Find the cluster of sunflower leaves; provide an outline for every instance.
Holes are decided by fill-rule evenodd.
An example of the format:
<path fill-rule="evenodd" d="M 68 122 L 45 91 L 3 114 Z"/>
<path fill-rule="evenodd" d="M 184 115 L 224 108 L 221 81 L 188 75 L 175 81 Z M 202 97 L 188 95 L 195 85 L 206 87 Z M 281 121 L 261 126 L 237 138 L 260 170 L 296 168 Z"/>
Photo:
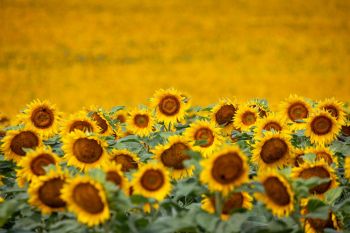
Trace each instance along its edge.
<path fill-rule="evenodd" d="M 58 112 L 54 105 L 47 102 L 36 101 L 27 107 L 16 120 L 2 129 L 0 164 L 1 181 L 0 232 L 28 233 L 33 232 L 141 232 L 145 233 L 190 232 L 295 232 L 350 232 L 350 192 L 349 177 L 346 155 L 350 155 L 350 140 L 348 119 L 339 119 L 346 115 L 346 107 L 335 100 L 326 102 L 337 111 L 337 118 L 331 116 L 334 111 L 316 111 L 320 104 L 300 97 L 292 97 L 286 100 L 279 113 L 272 113 L 265 100 L 255 100 L 245 103 L 239 103 L 226 99 L 217 104 L 206 107 L 192 107 L 186 96 L 171 90 L 166 90 L 152 98 L 152 107 L 142 106 L 133 111 L 126 111 L 124 107 L 116 106 L 109 111 L 92 107 L 69 117 Z M 56 194 L 47 187 L 43 193 L 45 177 L 62 177 L 69 180 L 53 200 L 47 200 Z M 45 151 L 33 150 L 32 145 L 24 136 L 23 131 L 37 134 Z M 316 176 L 317 170 L 299 178 L 293 174 L 310 171 L 317 165 L 333 176 Z M 127 160 L 110 159 L 112 154 L 120 151 L 128 154 L 135 164 L 127 164 Z M 315 151 L 309 149 L 321 147 L 331 155 L 320 159 Z M 83 140 L 93 147 L 91 143 L 101 149 L 78 147 Z M 35 164 L 34 160 L 39 158 L 39 154 L 47 157 L 40 163 Z M 91 160 L 91 154 L 99 154 L 97 163 Z M 109 174 L 113 171 L 120 176 L 115 180 Z M 60 119 L 61 123 L 54 127 L 53 119 Z M 51 154 L 51 159 L 59 161 L 59 166 L 47 158 Z M 324 130 L 333 127 L 326 138 Z M 210 148 L 215 140 L 219 141 L 214 148 Z M 197 137 L 201 131 L 207 137 Z M 289 156 L 286 160 L 281 161 L 281 156 Z M 79 190 L 78 185 L 83 192 L 74 196 Z M 79 126 L 71 132 L 72 125 Z M 24 139 L 18 140 L 20 133 Z M 148 181 L 143 179 L 148 173 Z M 303 118 L 303 111 L 307 113 Z"/>

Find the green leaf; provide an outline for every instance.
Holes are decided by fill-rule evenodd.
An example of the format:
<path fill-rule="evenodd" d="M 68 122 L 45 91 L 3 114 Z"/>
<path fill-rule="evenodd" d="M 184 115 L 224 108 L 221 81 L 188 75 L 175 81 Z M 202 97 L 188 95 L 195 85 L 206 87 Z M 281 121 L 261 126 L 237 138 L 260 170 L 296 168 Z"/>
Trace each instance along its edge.
<path fill-rule="evenodd" d="M 220 220 L 217 216 L 204 212 L 200 212 L 202 213 L 197 214 L 195 218 L 196 223 L 201 227 L 206 230 L 210 232 L 214 232 L 218 223 Z"/>
<path fill-rule="evenodd" d="M 230 230 L 232 230 L 232 232 L 240 232 L 241 228 L 241 227 L 246 220 L 248 219 L 249 215 L 248 213 L 234 213 L 227 222 L 228 225 Z"/>
<path fill-rule="evenodd" d="M 125 106 L 116 106 L 112 107 L 112 108 L 110 112 L 111 116 L 112 115 L 118 111 L 125 109 Z"/>
<path fill-rule="evenodd" d="M 325 193 L 325 199 L 326 203 L 331 204 L 332 204 L 339 198 L 342 193 L 344 188 L 342 187 L 336 187 L 338 188 L 334 188 L 329 190 Z"/>
<path fill-rule="evenodd" d="M 6 201 L 0 205 L 0 227 L 2 227 L 12 215 L 14 213 L 19 209 L 19 203 L 15 200 L 8 200 Z M 20 205 L 22 205 L 21 203 Z"/>
<path fill-rule="evenodd" d="M 311 199 L 308 201 L 307 208 L 309 212 L 312 212 L 318 209 L 318 208 L 326 206 L 326 204 L 320 200 L 316 199 Z"/>

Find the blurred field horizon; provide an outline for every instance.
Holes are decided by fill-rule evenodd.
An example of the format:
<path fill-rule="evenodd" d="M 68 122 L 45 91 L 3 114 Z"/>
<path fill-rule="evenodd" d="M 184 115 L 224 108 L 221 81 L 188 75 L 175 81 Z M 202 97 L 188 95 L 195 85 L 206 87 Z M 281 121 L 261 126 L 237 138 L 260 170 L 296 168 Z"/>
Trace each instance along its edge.
<path fill-rule="evenodd" d="M 291 94 L 297 94 L 317 100 L 332 97 L 347 102 L 350 98 L 350 1 L 343 0 L 279 1 L 275 0 L 259 1 L 249 0 L 227 1 L 174 1 L 102 1 L 92 0 L 82 1 L 70 0 L 34 1 L 0 0 L 0 112 L 13 116 L 29 102 L 37 98 L 49 100 L 64 111 L 72 112 L 80 109 L 84 106 L 97 105 L 107 108 L 118 105 L 134 106 L 147 103 L 147 99 L 159 88 L 174 87 L 192 96 L 194 105 L 208 105 L 223 97 L 236 97 L 243 101 L 252 98 L 266 98 L 273 106 Z"/>

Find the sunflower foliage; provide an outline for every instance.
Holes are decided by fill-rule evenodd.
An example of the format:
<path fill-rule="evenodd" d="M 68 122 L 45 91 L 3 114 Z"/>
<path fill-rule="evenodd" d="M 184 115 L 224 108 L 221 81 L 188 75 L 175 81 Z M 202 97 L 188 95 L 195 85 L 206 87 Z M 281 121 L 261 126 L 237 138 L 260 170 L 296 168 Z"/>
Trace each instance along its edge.
<path fill-rule="evenodd" d="M 210 106 L 191 106 L 191 98 L 175 89 L 158 90 L 147 104 L 131 109 L 121 105 L 108 110 L 93 106 L 72 114 L 61 113 L 56 106 L 47 101 L 34 100 L 8 125 L 2 127 L 0 165 L 0 232 L 139 232 L 143 233 L 210 232 L 228 233 L 233 232 L 259 233 L 266 232 L 350 232 L 350 134 L 349 109 L 342 103 L 333 98 L 320 101 L 314 101 L 293 95 L 281 102 L 279 109 L 273 111 L 266 100 L 253 99 L 245 103 L 225 98 Z"/>

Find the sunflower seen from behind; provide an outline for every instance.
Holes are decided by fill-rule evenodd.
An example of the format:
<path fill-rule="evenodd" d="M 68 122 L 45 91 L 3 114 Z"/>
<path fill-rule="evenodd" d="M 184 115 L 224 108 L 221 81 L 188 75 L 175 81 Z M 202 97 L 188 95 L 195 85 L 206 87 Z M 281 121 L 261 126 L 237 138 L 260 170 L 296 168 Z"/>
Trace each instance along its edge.
<path fill-rule="evenodd" d="M 51 170 L 47 174 L 39 177 L 33 180 L 30 184 L 28 189 L 29 199 L 29 204 L 38 208 L 42 213 L 46 214 L 50 214 L 57 211 L 64 211 L 66 207 L 66 201 L 61 198 L 61 193 L 62 189 L 68 178 L 68 174 L 64 172 Z"/>
<path fill-rule="evenodd" d="M 192 148 L 189 140 L 182 136 L 174 135 L 168 138 L 168 143 L 164 145 L 159 145 L 153 150 L 154 158 L 162 164 L 167 168 L 170 169 L 171 177 L 175 179 L 178 179 L 190 176 L 193 174 L 194 166 L 186 167 L 184 162 L 190 158 L 188 151 L 193 149 Z"/>
<path fill-rule="evenodd" d="M 340 133 L 341 127 L 334 117 L 328 112 L 324 110 L 319 110 L 321 111 L 314 111 L 307 120 L 306 123 L 306 128 L 305 135 L 309 137 L 312 143 L 322 145 L 331 143 L 337 136 Z"/>
<path fill-rule="evenodd" d="M 223 140 L 222 136 L 220 134 L 220 129 L 216 125 L 211 122 L 206 121 L 202 120 L 198 120 L 191 124 L 189 128 L 187 128 L 184 134 L 187 139 L 191 142 L 193 149 L 200 152 L 204 157 L 208 157 L 209 156 L 222 144 Z M 196 142 L 201 141 L 199 144 Z"/>
<path fill-rule="evenodd" d="M 271 210 L 274 215 L 281 217 L 288 216 L 294 209 L 294 193 L 291 186 L 286 178 L 277 172 L 277 171 L 270 170 L 264 171 L 259 173 L 258 177 L 256 178 L 262 185 L 264 189 L 264 193 L 254 193 L 257 200 L 261 201 L 265 204 L 267 208 Z"/>
<path fill-rule="evenodd" d="M 237 187 L 249 180 L 248 176 L 249 168 L 246 160 L 246 156 L 243 154 L 239 148 L 233 146 L 229 146 L 222 149 L 210 157 L 201 161 L 201 165 L 203 169 L 200 175 L 200 180 L 203 184 L 207 184 L 210 191 L 219 191 L 225 196 L 236 187 Z"/>
<path fill-rule="evenodd" d="M 26 152 L 23 148 L 30 149 L 34 149 L 42 145 L 42 139 L 40 135 L 35 131 L 33 130 L 29 130 L 21 129 L 19 130 L 10 130 L 6 132 L 6 136 L 2 139 L 3 143 L 1 147 L 4 154 L 4 157 L 8 160 L 12 160 L 16 162 L 18 162 L 23 158 L 26 156 Z"/>
<path fill-rule="evenodd" d="M 290 162 L 292 150 L 292 146 L 290 142 L 290 138 L 287 134 L 283 133 L 271 132 L 266 132 L 264 137 L 256 137 L 256 141 L 254 145 L 252 160 L 254 163 L 258 165 L 259 170 L 263 170 L 267 168 L 273 168 L 282 167 Z"/>
<path fill-rule="evenodd" d="M 152 131 L 153 131 L 154 121 L 152 116 L 147 109 L 135 109 L 129 113 L 129 116 L 127 122 L 127 130 L 136 135 L 143 137 L 149 136 Z"/>
<path fill-rule="evenodd" d="M 186 114 L 186 112 L 190 106 L 188 103 L 185 103 L 185 98 L 178 90 L 171 88 L 166 90 L 162 89 L 156 91 L 154 95 L 150 100 L 152 108 L 154 109 L 156 114 L 156 118 L 158 122 L 163 122 L 167 126 L 170 124 L 175 124 L 183 120 Z"/>
<path fill-rule="evenodd" d="M 62 140 L 63 144 L 62 149 L 65 154 L 64 158 L 67 162 L 68 165 L 75 166 L 81 170 L 85 171 L 92 168 L 99 168 L 108 162 L 108 154 L 106 151 L 107 143 L 102 139 L 95 134 L 85 133 L 81 131 L 74 131 L 64 136 Z"/>
<path fill-rule="evenodd" d="M 246 192 L 233 192 L 223 199 L 221 217 L 222 220 L 228 220 L 230 216 L 233 211 L 240 209 L 246 209 L 250 210 L 252 207 L 252 202 L 253 200 L 251 196 Z M 202 199 L 201 204 L 201 208 L 207 212 L 213 214 L 216 212 L 215 196 L 211 195 L 212 196 L 206 196 Z"/>
<path fill-rule="evenodd" d="M 153 198 L 157 200 L 157 201 L 161 201 L 170 193 L 171 189 L 171 185 L 169 175 L 169 173 L 165 167 L 159 163 L 149 163 L 142 166 L 138 171 L 133 174 L 132 184 L 133 190 L 133 194 L 138 194 L 143 196 L 147 198 Z"/>
<path fill-rule="evenodd" d="M 49 165 L 55 165 L 57 169 L 61 168 L 59 166 L 60 158 L 54 153 L 52 151 L 50 147 L 40 147 L 33 150 L 29 151 L 25 157 L 20 161 L 19 160 L 18 166 L 21 168 L 17 170 L 17 178 L 19 186 L 22 187 L 26 181 L 30 181 L 29 182 L 38 177 L 46 174 L 45 167 Z"/>
<path fill-rule="evenodd" d="M 26 106 L 27 107 L 21 115 L 19 116 L 21 121 L 24 123 L 26 128 L 33 130 L 39 133 L 43 138 L 47 138 L 55 135 L 58 131 L 61 117 L 61 113 L 57 110 L 56 106 L 52 104 L 48 101 L 35 100 Z"/>
<path fill-rule="evenodd" d="M 61 198 L 67 203 L 68 210 L 74 213 L 77 217 L 78 221 L 87 225 L 90 227 L 100 224 L 106 221 L 110 218 L 110 211 L 106 194 L 105 190 L 102 184 L 87 176 L 79 176 L 74 178 L 69 179 L 67 183 L 63 187 L 61 194 Z"/>

